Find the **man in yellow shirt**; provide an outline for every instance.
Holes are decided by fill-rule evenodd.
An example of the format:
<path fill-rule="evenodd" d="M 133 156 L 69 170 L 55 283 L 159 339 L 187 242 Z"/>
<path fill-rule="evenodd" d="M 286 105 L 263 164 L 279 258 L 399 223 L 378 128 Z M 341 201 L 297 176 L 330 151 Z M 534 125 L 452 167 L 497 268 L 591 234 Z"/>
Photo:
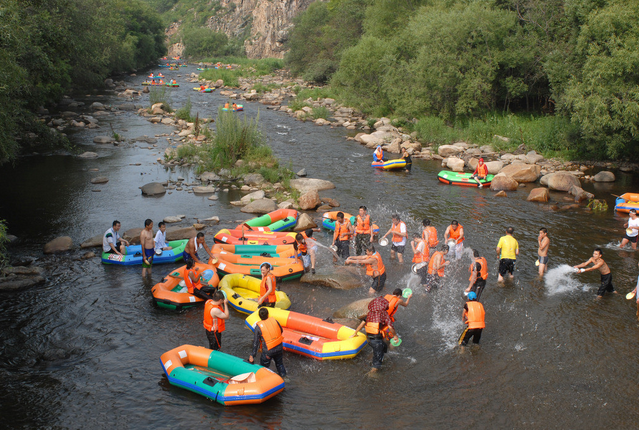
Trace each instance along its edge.
<path fill-rule="evenodd" d="M 501 237 L 496 248 L 497 255 L 500 255 L 498 282 L 503 282 L 503 278 L 508 272 L 512 280 L 516 259 L 519 253 L 519 248 L 517 240 L 513 236 L 514 228 L 510 227 L 506 229 L 506 235 Z"/>

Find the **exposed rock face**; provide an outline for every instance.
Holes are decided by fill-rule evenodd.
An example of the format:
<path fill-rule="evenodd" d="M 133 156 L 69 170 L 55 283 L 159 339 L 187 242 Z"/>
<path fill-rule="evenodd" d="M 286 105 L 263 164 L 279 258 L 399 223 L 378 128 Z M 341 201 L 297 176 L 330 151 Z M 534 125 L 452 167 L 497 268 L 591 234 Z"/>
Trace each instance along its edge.
<path fill-rule="evenodd" d="M 517 190 L 519 184 L 514 179 L 502 173 L 500 173 L 494 177 L 491 183 L 490 189 L 494 191 L 504 191 L 502 190 L 510 191 Z"/>
<path fill-rule="evenodd" d="M 374 298 L 366 298 L 355 301 L 336 311 L 333 315 L 334 318 L 357 318 L 368 313 L 368 305 Z"/>
<path fill-rule="evenodd" d="M 315 274 L 308 273 L 302 276 L 300 282 L 329 287 L 342 290 L 348 290 L 360 287 L 363 284 L 356 270 L 352 268 L 340 267 L 320 267 Z"/>
<path fill-rule="evenodd" d="M 301 213 L 298 218 L 294 231 L 299 232 L 303 231 L 317 227 L 317 225 L 309 215 L 305 213 Z"/>
<path fill-rule="evenodd" d="M 171 241 L 185 239 L 191 239 L 197 235 L 197 231 L 192 227 L 185 227 L 181 228 L 177 227 L 175 228 L 167 228 L 166 233 L 166 240 Z"/>
<path fill-rule="evenodd" d="M 278 209 L 277 205 L 274 200 L 268 199 L 260 199 L 254 201 L 243 207 L 239 210 L 246 213 L 265 214 L 274 211 Z"/>
<path fill-rule="evenodd" d="M 317 190 L 310 190 L 303 195 L 298 199 L 298 204 L 301 210 L 309 210 L 317 208 L 321 202 Z"/>
<path fill-rule="evenodd" d="M 220 0 L 219 5 L 223 7 L 207 21 L 207 26 L 213 30 L 225 33 L 228 37 L 236 38 L 241 36 L 250 27 L 250 35 L 246 40 L 244 44 L 248 58 L 283 58 L 285 51 L 284 44 L 288 37 L 288 33 L 293 26 L 292 21 L 298 14 L 304 11 L 313 0 Z M 172 48 L 177 52 L 177 47 Z"/>
<path fill-rule="evenodd" d="M 532 189 L 527 199 L 528 201 L 539 202 L 548 202 L 549 198 L 549 194 L 548 189 L 547 189 L 543 187 L 539 187 L 541 188 L 536 188 Z"/>
<path fill-rule="evenodd" d="M 522 164 L 512 164 L 503 168 L 500 172 L 505 174 L 513 178 L 516 182 L 524 183 L 535 182 L 538 178 L 540 174 L 540 168 L 538 165 Z"/>
<path fill-rule="evenodd" d="M 568 173 L 553 173 L 547 175 L 546 183 L 549 189 L 559 191 L 569 191 L 572 186 L 580 187 L 581 184 L 578 178 Z M 544 181 L 541 181 L 542 186 L 543 185 Z"/>

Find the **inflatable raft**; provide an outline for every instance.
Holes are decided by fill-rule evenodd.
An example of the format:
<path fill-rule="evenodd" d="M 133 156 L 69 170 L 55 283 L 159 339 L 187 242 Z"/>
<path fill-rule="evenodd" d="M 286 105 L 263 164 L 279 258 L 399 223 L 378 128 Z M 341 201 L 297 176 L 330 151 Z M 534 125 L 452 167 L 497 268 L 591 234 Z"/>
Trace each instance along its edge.
<path fill-rule="evenodd" d="M 170 84 L 166 84 L 165 83 L 166 87 L 179 87 L 179 84 L 175 83 L 177 84 L 168 83 Z"/>
<path fill-rule="evenodd" d="M 335 323 L 331 323 L 312 316 L 276 308 L 268 308 L 269 317 L 273 317 L 282 325 L 284 341 L 284 350 L 293 352 L 319 360 L 349 359 L 357 355 L 367 344 L 366 335 L 346 326 Z M 246 325 L 253 331 L 259 318 L 258 313 L 255 312 L 246 318 Z M 355 332 L 357 336 L 351 337 Z"/>
<path fill-rule="evenodd" d="M 446 184 L 454 185 L 458 186 L 475 187 L 479 186 L 478 182 L 474 179 L 471 178 L 472 174 L 470 173 L 464 173 L 449 171 L 440 171 L 438 175 L 438 180 Z M 488 174 L 486 179 L 480 181 L 482 185 L 488 187 L 491 183 L 495 175 Z"/>
<path fill-rule="evenodd" d="M 260 289 L 261 279 L 241 274 L 230 274 L 223 277 L 218 286 L 220 290 L 224 292 L 228 300 L 230 306 L 241 313 L 250 314 L 254 312 L 258 309 L 257 301 L 260 296 Z M 277 308 L 288 310 L 291 306 L 291 301 L 285 292 L 276 290 L 275 294 L 277 299 L 275 306 Z"/>
<path fill-rule="evenodd" d="M 215 89 L 213 88 L 206 88 L 203 90 L 200 89 L 200 87 L 194 87 L 193 90 L 196 91 L 203 93 L 211 93 L 215 91 Z"/>
<path fill-rule="evenodd" d="M 250 220 L 242 224 L 238 225 L 236 229 L 241 229 L 243 225 L 253 228 L 264 227 L 271 231 L 278 232 L 294 228 L 297 222 L 298 212 L 293 209 L 280 209 Z"/>
<path fill-rule="evenodd" d="M 161 355 L 160 360 L 161 365 L 168 379 L 171 384 L 196 393 L 224 405 L 259 404 L 280 393 L 285 388 L 285 383 L 281 377 L 269 369 L 258 365 L 248 363 L 242 359 L 225 353 L 191 345 L 183 345 Z"/>
<path fill-rule="evenodd" d="M 155 285 L 152 289 L 153 302 L 159 307 L 179 311 L 183 309 L 203 304 L 204 300 L 187 292 L 182 293 L 184 276 L 186 272 L 186 265 L 185 265 L 168 274 L 161 282 Z M 195 263 L 195 267 L 202 272 L 209 270 L 213 271 L 213 275 L 206 283 L 208 286 L 217 287 L 219 283 L 219 277 L 214 266 L 201 263 Z"/>
<path fill-rule="evenodd" d="M 322 226 L 326 229 L 333 231 L 335 230 L 335 223 L 337 216 L 338 211 L 334 211 L 330 212 L 325 212 L 322 217 Z M 356 222 L 356 217 L 344 212 L 344 218 L 349 220 L 354 227 Z M 372 225 L 374 235 L 379 233 L 379 226 L 374 223 Z"/>
<path fill-rule="evenodd" d="M 616 198 L 615 205 L 615 211 L 627 213 L 632 209 L 639 210 L 639 193 L 626 193 Z"/>
<path fill-rule="evenodd" d="M 384 170 L 402 169 L 406 167 L 406 161 L 403 159 L 392 159 L 394 160 L 382 161 L 374 161 L 370 164 L 373 168 L 386 169 Z"/>
<path fill-rule="evenodd" d="M 236 245 L 245 244 L 256 245 L 260 244 L 267 245 L 277 245 L 292 244 L 295 240 L 296 233 L 288 232 L 289 233 L 281 232 L 259 231 L 264 228 L 252 228 L 255 230 L 249 230 L 245 227 L 244 229 L 223 229 L 217 232 L 213 240 L 217 243 L 231 244 Z"/>
<path fill-rule="evenodd" d="M 233 254 L 225 253 L 211 254 L 215 257 L 208 262 L 217 268 L 219 274 L 223 275 L 232 274 L 238 274 L 249 275 L 261 278 L 260 266 L 264 261 L 269 263 L 273 266 L 271 273 L 276 277 L 277 281 L 282 281 L 289 280 L 301 277 L 304 273 L 304 269 L 300 259 L 296 264 L 293 258 L 265 257 L 258 256 L 244 257 Z"/>
<path fill-rule="evenodd" d="M 237 107 L 235 108 L 227 108 L 223 107 L 222 110 L 223 111 L 231 111 L 235 112 L 239 111 L 243 111 L 243 105 L 237 105 Z"/>
<path fill-rule="evenodd" d="M 244 257 L 252 257 L 256 256 L 261 257 L 276 257 L 289 258 L 293 257 L 297 254 L 292 244 L 290 245 L 242 245 L 220 244 L 215 244 L 211 250 L 212 254 L 222 254 L 232 254 Z"/>
<path fill-rule="evenodd" d="M 115 253 L 107 252 L 102 252 L 102 263 L 106 264 L 129 265 L 141 265 L 143 262 L 142 253 L 142 249 L 140 245 L 135 245 L 126 247 L 127 254 L 122 256 Z M 169 241 L 167 245 L 173 248 L 170 250 L 164 250 L 161 255 L 154 255 L 153 264 L 170 263 L 181 260 L 183 257 L 183 252 L 188 241 L 186 238 L 185 240 Z"/>

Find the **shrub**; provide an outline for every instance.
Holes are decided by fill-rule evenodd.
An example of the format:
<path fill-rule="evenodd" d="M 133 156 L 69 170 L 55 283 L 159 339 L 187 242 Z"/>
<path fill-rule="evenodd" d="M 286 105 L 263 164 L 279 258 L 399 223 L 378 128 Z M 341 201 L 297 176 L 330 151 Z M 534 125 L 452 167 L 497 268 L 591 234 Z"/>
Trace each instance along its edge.
<path fill-rule="evenodd" d="M 324 119 L 328 119 L 331 115 L 331 111 L 327 109 L 327 108 L 323 106 L 318 106 L 320 107 L 314 107 L 312 111 L 312 117 L 315 119 L 323 118 Z"/>
<path fill-rule="evenodd" d="M 162 109 L 168 112 L 173 112 L 169 101 L 169 97 L 170 93 L 168 92 L 166 87 L 162 86 L 154 86 L 150 88 L 149 95 L 149 102 L 151 106 L 158 103 L 162 103 Z"/>
<path fill-rule="evenodd" d="M 190 97 L 189 95 L 185 104 L 185 105 L 176 111 L 175 116 L 176 118 L 181 119 L 188 122 L 193 122 L 195 119 L 191 116 L 192 104 Z"/>

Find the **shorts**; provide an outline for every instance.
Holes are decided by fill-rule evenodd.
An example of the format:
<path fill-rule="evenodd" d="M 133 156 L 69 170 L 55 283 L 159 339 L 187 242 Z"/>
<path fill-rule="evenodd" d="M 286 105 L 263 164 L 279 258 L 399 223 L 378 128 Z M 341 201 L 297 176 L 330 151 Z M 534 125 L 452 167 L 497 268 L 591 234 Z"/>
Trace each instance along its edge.
<path fill-rule="evenodd" d="M 189 263 L 187 262 L 192 261 L 195 263 L 195 260 L 193 256 L 186 252 L 184 252 L 183 255 L 183 259 L 185 263 Z M 195 256 L 199 261 L 199 256 L 197 252 L 196 251 Z"/>
<path fill-rule="evenodd" d="M 460 342 L 459 342 L 462 346 L 466 346 L 471 337 L 473 338 L 473 343 L 475 344 L 479 344 L 480 339 L 483 328 L 477 328 L 473 329 L 466 329 L 462 334 L 462 336 L 460 336 Z"/>
<path fill-rule="evenodd" d="M 610 273 L 605 275 L 601 275 L 601 285 L 597 293 L 598 296 L 602 296 L 607 292 L 613 292 L 615 291 L 614 287 L 612 283 L 612 274 Z"/>
<path fill-rule="evenodd" d="M 311 259 L 310 254 L 303 254 L 301 257 L 302 263 L 305 269 L 310 268 L 311 264 Z"/>
<path fill-rule="evenodd" d="M 120 252 L 122 251 L 120 249 L 122 244 L 121 241 L 118 241 L 115 245 L 116 250 Z"/>
<path fill-rule="evenodd" d="M 499 263 L 499 273 L 502 277 L 508 273 L 513 274 L 515 264 L 516 260 L 512 259 L 501 259 Z"/>
<path fill-rule="evenodd" d="M 441 278 L 436 274 L 427 274 L 426 277 L 426 283 L 425 283 L 427 291 L 428 291 L 433 288 L 439 288 L 440 280 Z"/>
<path fill-rule="evenodd" d="M 336 252 L 338 256 L 345 259 L 349 257 L 350 255 L 349 249 L 349 245 L 350 241 L 348 240 L 337 240 L 336 239 L 335 244 L 337 248 L 337 252 Z"/>
<path fill-rule="evenodd" d="M 381 292 L 384 287 L 386 279 L 386 274 L 385 272 L 379 276 L 375 277 L 373 277 L 373 281 L 371 285 L 371 288 L 377 292 Z"/>
<path fill-rule="evenodd" d="M 152 266 L 153 262 L 153 258 L 155 254 L 155 250 L 152 248 L 150 249 L 144 249 L 144 255 L 149 263 L 148 264 L 143 261 L 143 265 L 142 263 L 143 268 L 149 268 Z"/>
<path fill-rule="evenodd" d="M 638 239 L 639 239 L 639 235 L 632 237 L 625 234 L 624 237 L 626 239 L 630 242 L 633 243 L 637 243 Z"/>
<path fill-rule="evenodd" d="M 394 251 L 398 253 L 399 254 L 404 254 L 405 246 L 406 245 L 398 245 L 392 244 L 391 249 L 391 251 Z"/>
<path fill-rule="evenodd" d="M 479 278 L 478 277 L 476 281 L 471 288 L 471 291 L 476 293 L 477 297 L 477 301 L 479 301 L 484 288 L 485 288 L 486 284 L 486 280 Z"/>
<path fill-rule="evenodd" d="M 538 255 L 539 260 L 539 264 L 547 265 L 549 260 L 549 257 L 547 256 L 540 256 Z"/>

